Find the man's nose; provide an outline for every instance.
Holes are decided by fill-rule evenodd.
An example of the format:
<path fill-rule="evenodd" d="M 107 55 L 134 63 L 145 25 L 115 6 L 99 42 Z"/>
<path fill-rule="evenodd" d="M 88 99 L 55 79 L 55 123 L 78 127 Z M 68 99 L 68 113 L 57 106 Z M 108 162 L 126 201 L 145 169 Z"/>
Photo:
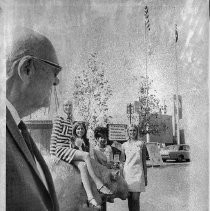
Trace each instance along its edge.
<path fill-rule="evenodd" d="M 59 84 L 59 79 L 56 77 L 54 81 L 53 85 L 56 86 Z"/>

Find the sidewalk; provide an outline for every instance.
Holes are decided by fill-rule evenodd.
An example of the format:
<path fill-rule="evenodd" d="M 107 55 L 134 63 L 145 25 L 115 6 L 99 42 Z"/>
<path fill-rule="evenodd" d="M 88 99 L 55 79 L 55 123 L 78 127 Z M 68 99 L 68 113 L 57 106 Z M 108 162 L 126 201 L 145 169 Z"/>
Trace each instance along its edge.
<path fill-rule="evenodd" d="M 163 162 L 160 164 L 156 164 L 152 165 L 152 162 L 149 160 L 147 160 L 146 163 L 148 168 L 153 167 L 161 167 L 159 168 L 172 166 L 183 165 L 188 165 L 192 162 L 178 162 L 174 161 L 170 160 L 172 161 Z"/>
<path fill-rule="evenodd" d="M 193 167 L 192 162 L 185 162 L 181 163 L 174 161 L 170 161 L 164 162 L 162 166 L 157 166 L 152 167 L 149 165 L 151 161 L 148 161 L 148 176 L 147 174 L 148 181 L 148 185 L 145 192 L 141 193 L 140 202 L 141 211 L 188 211 L 195 211 L 200 210 L 205 211 L 201 207 L 203 202 L 207 199 L 204 197 L 201 202 L 198 203 L 197 194 L 193 189 L 200 184 L 195 182 L 196 180 L 191 177 L 191 172 L 195 172 L 195 169 Z M 126 200 L 124 201 L 116 197 L 114 203 L 107 203 L 107 211 L 128 211 L 128 201 Z M 194 206 L 200 206 L 200 209 L 191 209 L 193 205 Z M 196 200 L 196 205 L 191 204 Z M 197 204 L 202 204 L 198 205 Z"/>
<path fill-rule="evenodd" d="M 163 162 L 159 164 L 151 164 L 153 163 L 149 160 L 147 160 L 146 163 L 147 167 L 159 167 L 163 165 L 167 165 Z"/>

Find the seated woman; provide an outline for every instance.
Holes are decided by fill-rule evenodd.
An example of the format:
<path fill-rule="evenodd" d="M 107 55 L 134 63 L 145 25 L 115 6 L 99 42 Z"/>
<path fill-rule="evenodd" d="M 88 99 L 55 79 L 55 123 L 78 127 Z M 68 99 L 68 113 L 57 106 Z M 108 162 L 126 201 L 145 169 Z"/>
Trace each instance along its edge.
<path fill-rule="evenodd" d="M 95 174 L 94 170 L 92 167 L 89 153 L 77 149 L 79 147 L 75 147 L 75 143 L 74 139 L 72 135 L 73 126 L 72 121 L 72 102 L 68 100 L 64 102 L 63 109 L 67 116 L 66 118 L 60 116 L 56 118 L 53 124 L 53 128 L 51 137 L 50 150 L 51 155 L 56 157 L 70 164 L 73 164 L 80 170 L 82 182 L 86 191 L 88 200 L 88 204 L 95 208 L 100 209 L 102 206 L 98 205 L 92 193 L 91 187 L 89 179 L 89 174 L 96 185 L 99 192 L 105 194 L 109 195 L 113 194 L 111 190 L 106 187 L 102 182 Z"/>
<path fill-rule="evenodd" d="M 77 148 L 78 146 L 78 149 L 82 151 L 89 152 L 89 139 L 87 137 L 87 131 L 86 126 L 84 122 L 76 122 L 73 127 L 73 135 L 75 139 L 75 144 Z"/>
<path fill-rule="evenodd" d="M 107 167 L 108 168 L 112 168 L 113 166 L 113 154 L 112 149 L 110 145 L 107 145 L 107 141 L 108 131 L 106 127 L 97 127 L 94 131 L 94 136 L 96 141 L 96 145 L 94 149 L 93 150 L 94 159 L 99 163 Z"/>

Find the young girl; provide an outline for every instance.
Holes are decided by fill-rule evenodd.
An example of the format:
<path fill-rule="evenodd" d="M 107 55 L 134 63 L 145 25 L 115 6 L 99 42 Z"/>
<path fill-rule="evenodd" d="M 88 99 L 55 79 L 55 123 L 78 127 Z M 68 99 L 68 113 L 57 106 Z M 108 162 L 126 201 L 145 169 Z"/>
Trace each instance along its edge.
<path fill-rule="evenodd" d="M 90 175 L 93 180 L 94 181 L 99 192 L 105 194 L 109 195 L 113 194 L 110 189 L 107 188 L 97 176 L 96 176 L 91 164 L 90 157 L 89 153 L 79 150 L 78 149 L 75 144 L 74 139 L 72 135 L 72 102 L 68 100 L 64 102 L 63 109 L 66 114 L 66 118 L 62 117 L 57 117 L 53 124 L 53 129 L 51 137 L 50 151 L 51 155 L 55 156 L 64 161 L 70 164 L 73 164 L 80 170 L 82 182 L 86 191 L 89 205 L 93 206 L 95 208 L 100 209 L 102 206 L 98 205 L 92 193 L 91 187 L 88 175 Z"/>
<path fill-rule="evenodd" d="M 96 145 L 94 149 L 93 150 L 94 159 L 99 163 L 107 167 L 107 168 L 111 168 L 113 165 L 113 156 L 112 149 L 110 145 L 107 145 L 107 141 L 108 131 L 106 127 L 96 127 L 94 131 L 94 136 L 96 141 Z"/>
<path fill-rule="evenodd" d="M 124 177 L 128 185 L 129 193 L 128 201 L 128 205 L 129 211 L 138 211 L 140 210 L 140 206 L 139 202 L 140 198 L 140 194 L 141 192 L 145 192 L 145 187 L 147 184 L 147 179 L 146 158 L 146 148 L 144 143 L 140 140 L 138 140 L 138 127 L 135 125 L 131 125 L 128 129 L 129 140 L 123 144 L 122 145 L 122 149 L 121 160 L 125 160 L 125 162 L 123 172 Z"/>
<path fill-rule="evenodd" d="M 87 152 L 89 152 L 89 141 L 87 137 L 87 131 L 86 126 L 84 122 L 76 122 L 73 127 L 73 135 L 75 138 L 75 144 L 78 148 L 80 150 Z"/>

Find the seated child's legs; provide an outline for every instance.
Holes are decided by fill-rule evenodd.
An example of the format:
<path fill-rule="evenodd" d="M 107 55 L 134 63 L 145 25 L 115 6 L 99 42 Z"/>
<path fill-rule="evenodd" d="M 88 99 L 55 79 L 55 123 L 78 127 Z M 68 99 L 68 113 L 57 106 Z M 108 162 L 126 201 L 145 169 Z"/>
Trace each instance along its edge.
<path fill-rule="evenodd" d="M 93 197 L 93 196 L 90 183 L 89 179 L 89 175 L 87 169 L 86 163 L 83 161 L 74 161 L 73 163 L 79 170 L 81 175 L 81 179 L 85 189 L 88 199 L 94 198 Z"/>
<path fill-rule="evenodd" d="M 73 160 L 74 161 L 82 161 L 86 163 L 88 172 L 89 172 L 89 174 L 95 183 L 97 187 L 101 185 L 102 185 L 102 183 L 99 178 L 95 175 L 94 169 L 92 167 L 91 160 L 90 162 L 90 157 L 89 153 L 77 150 L 75 153 Z"/>
<path fill-rule="evenodd" d="M 90 203 L 95 207 L 100 208 L 100 205 L 98 205 L 93 195 L 90 182 L 89 177 L 89 176 L 86 163 L 83 161 L 73 161 L 73 164 L 78 167 L 79 170 L 81 175 L 81 179 L 85 190 L 86 192 L 89 203 Z"/>
<path fill-rule="evenodd" d="M 91 161 L 89 153 L 78 150 L 76 150 L 73 160 L 74 161 L 84 161 L 86 163 L 88 172 L 91 177 L 96 185 L 97 189 L 101 189 L 99 188 L 103 187 L 101 191 L 102 192 L 106 194 L 112 194 L 112 193 L 107 187 L 103 185 L 102 181 L 97 177 L 91 163 Z"/>
<path fill-rule="evenodd" d="M 73 158 L 73 161 L 84 161 L 91 158 L 90 157 L 90 156 L 88 152 L 80 151 L 81 150 L 76 150 L 75 154 Z"/>

